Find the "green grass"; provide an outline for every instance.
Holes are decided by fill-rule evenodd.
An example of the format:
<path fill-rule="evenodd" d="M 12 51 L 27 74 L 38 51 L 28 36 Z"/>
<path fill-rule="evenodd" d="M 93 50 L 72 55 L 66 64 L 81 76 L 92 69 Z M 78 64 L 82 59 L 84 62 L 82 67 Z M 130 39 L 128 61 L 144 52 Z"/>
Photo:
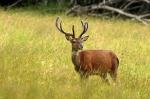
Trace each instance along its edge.
<path fill-rule="evenodd" d="M 0 10 L 0 99 L 148 99 L 150 95 L 150 39 L 150 25 L 144 26 L 140 24 L 133 21 L 125 20 L 118 20 L 114 19 L 108 20 L 87 17 L 87 21 L 89 22 L 89 29 L 87 33 L 90 37 L 84 44 L 84 49 L 108 49 L 114 51 L 118 56 L 120 60 L 120 64 L 118 72 L 118 80 L 116 85 L 111 84 L 111 85 L 104 84 L 98 76 L 91 76 L 87 82 L 86 80 L 86 86 L 81 86 L 79 75 L 75 72 L 74 67 L 71 61 L 71 47 L 69 43 L 65 38 L 63 34 L 59 33 L 55 26 L 55 20 L 58 15 L 63 19 L 64 25 L 64 29 L 67 31 L 71 31 L 71 25 L 75 23 L 75 29 L 78 35 L 82 31 L 80 21 L 84 17 L 68 17 L 62 14 L 48 14 L 34 13 L 31 11 L 16 10 L 12 10 L 7 12 Z M 109 80 L 112 81 L 109 76 Z"/>

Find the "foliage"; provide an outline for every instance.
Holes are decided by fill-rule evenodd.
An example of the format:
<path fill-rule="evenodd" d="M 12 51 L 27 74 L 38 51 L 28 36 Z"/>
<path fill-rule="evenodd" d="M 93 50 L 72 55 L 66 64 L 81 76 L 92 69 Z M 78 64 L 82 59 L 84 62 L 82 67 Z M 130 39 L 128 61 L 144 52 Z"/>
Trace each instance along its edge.
<path fill-rule="evenodd" d="M 69 2 L 71 0 L 22 0 L 21 3 L 17 4 L 23 6 L 36 5 L 37 5 L 41 3 L 48 3 L 46 4 L 54 3 L 61 4 L 59 3 L 64 4 L 65 4 Z M 10 5 L 18 0 L 1 0 L 0 3 L 0 5 L 6 6 Z"/>
<path fill-rule="evenodd" d="M 90 37 L 84 45 L 84 49 L 109 49 L 114 51 L 118 55 L 120 60 L 120 64 L 118 72 L 118 82 L 114 85 L 107 85 L 102 82 L 98 76 L 91 76 L 89 80 L 87 81 L 85 86 L 80 83 L 79 75 L 75 71 L 71 62 L 70 56 L 71 54 L 71 47 L 69 43 L 65 39 L 64 35 L 58 32 L 56 28 L 54 23 L 57 16 L 59 15 L 62 19 L 64 23 L 64 29 L 71 32 L 70 25 L 75 24 L 75 28 L 78 35 L 81 31 L 80 20 L 85 18 L 79 17 L 67 17 L 62 14 L 48 14 L 35 13 L 35 11 L 13 10 L 5 12 L 0 10 L 0 75 L 0 98 L 3 99 L 70 99 L 100 99 L 98 98 L 107 99 L 148 99 L 150 95 L 150 65 L 150 56 L 149 58 L 150 50 L 150 37 L 149 33 L 150 29 L 150 26 L 144 26 L 133 21 L 116 19 L 107 20 L 87 17 L 89 24 L 89 29 L 88 33 Z"/>

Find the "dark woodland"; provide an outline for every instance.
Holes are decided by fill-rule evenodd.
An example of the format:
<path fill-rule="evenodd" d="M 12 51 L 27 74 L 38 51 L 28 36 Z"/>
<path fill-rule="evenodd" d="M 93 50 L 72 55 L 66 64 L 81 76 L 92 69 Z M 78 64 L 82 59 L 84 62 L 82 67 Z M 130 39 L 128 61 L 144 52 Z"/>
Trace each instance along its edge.
<path fill-rule="evenodd" d="M 1 0 L 0 3 L 1 6 L 5 8 L 5 10 L 11 9 L 15 7 L 23 7 L 27 6 L 40 5 L 44 6 L 49 7 L 49 4 L 55 4 L 59 6 L 65 6 L 66 8 L 65 10 L 67 15 L 75 16 L 78 15 L 84 15 L 100 17 L 117 17 L 128 18 L 136 20 L 144 24 L 147 24 L 150 20 L 150 0 Z"/>

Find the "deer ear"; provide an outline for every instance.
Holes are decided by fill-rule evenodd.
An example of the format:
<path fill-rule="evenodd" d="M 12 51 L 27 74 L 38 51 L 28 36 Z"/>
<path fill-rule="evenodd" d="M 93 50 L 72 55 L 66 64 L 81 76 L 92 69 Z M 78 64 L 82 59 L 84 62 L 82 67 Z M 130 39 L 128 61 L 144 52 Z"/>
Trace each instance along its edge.
<path fill-rule="evenodd" d="M 65 35 L 66 39 L 69 41 L 73 40 L 72 39 L 72 36 L 69 36 Z"/>
<path fill-rule="evenodd" d="M 86 41 L 89 37 L 90 36 L 86 36 L 81 38 L 82 42 Z"/>

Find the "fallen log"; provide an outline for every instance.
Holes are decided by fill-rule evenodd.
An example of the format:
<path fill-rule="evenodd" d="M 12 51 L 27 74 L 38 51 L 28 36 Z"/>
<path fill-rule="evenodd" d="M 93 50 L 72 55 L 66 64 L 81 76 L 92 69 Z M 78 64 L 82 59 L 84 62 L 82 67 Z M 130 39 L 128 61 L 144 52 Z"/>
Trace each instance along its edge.
<path fill-rule="evenodd" d="M 84 15 L 101 16 L 116 16 L 116 14 L 120 16 L 124 16 L 130 18 L 130 19 L 134 19 L 146 25 L 147 24 L 148 24 L 150 17 L 150 0 L 118 0 L 120 1 L 116 0 L 108 0 L 104 2 L 103 1 L 98 4 L 93 4 L 84 6 L 78 5 L 73 6 L 72 8 L 67 11 L 67 15 Z M 118 2 L 121 4 L 120 6 L 118 3 Z M 123 1 L 122 2 L 122 3 L 119 2 Z"/>

